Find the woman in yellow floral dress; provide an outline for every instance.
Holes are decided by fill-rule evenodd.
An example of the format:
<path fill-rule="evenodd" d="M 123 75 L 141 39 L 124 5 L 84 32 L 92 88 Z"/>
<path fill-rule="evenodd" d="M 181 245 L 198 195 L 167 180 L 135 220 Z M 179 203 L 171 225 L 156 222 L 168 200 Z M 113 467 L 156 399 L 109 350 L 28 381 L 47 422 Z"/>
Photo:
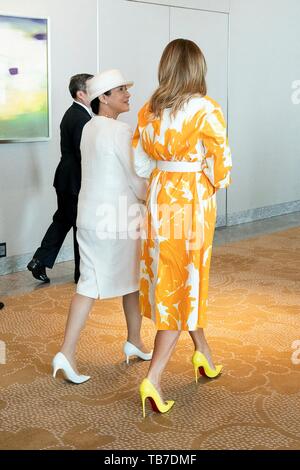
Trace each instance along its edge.
<path fill-rule="evenodd" d="M 190 40 L 178 39 L 171 42 L 164 51 L 159 66 L 159 86 L 151 98 L 139 112 L 137 128 L 133 140 L 135 169 L 138 175 L 149 179 L 141 263 L 140 300 L 142 314 L 153 319 L 157 328 L 154 351 L 148 374 L 139 387 L 145 416 L 145 401 L 148 397 L 156 411 L 166 412 L 174 405 L 173 401 L 163 402 L 160 384 L 161 376 L 182 331 L 189 331 L 195 346 L 195 351 L 192 360 L 197 382 L 198 372 L 212 378 L 218 376 L 222 366 L 214 366 L 203 329 L 208 324 L 206 317 L 210 264 L 216 217 L 216 191 L 230 185 L 231 155 L 227 142 L 225 122 L 220 105 L 206 95 L 206 61 L 199 47 Z"/>

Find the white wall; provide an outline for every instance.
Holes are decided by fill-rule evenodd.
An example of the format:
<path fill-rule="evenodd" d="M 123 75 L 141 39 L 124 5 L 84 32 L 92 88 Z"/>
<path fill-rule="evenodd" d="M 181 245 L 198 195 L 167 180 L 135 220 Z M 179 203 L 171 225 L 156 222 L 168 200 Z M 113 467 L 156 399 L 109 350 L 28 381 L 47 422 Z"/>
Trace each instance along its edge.
<path fill-rule="evenodd" d="M 228 46 L 228 13 L 207 11 L 197 9 L 176 7 L 132 1 L 120 0 L 99 0 L 99 59 L 100 69 L 115 67 L 120 68 L 126 76 L 133 80 L 135 84 L 131 91 L 131 109 L 129 113 L 121 116 L 122 120 L 129 122 L 132 127 L 136 127 L 137 112 L 151 95 L 157 86 L 157 74 L 159 61 L 163 50 L 170 40 L 181 37 L 190 39 L 198 43 L 205 55 L 208 65 L 208 86 L 209 94 L 221 104 L 223 111 L 227 116 L 227 106 Z M 217 196 L 218 211 L 217 226 L 226 225 L 226 191 L 220 191 Z M 198 6 L 199 2 L 188 2 L 190 6 L 194 4 Z M 153 34 L 153 25 L 155 25 L 155 34 Z"/>
<path fill-rule="evenodd" d="M 230 4 L 230 0 L 142 0 L 144 3 L 161 4 L 169 6 L 174 6 L 179 7 L 190 8 L 201 9 L 209 11 L 229 12 Z M 127 0 L 130 1 L 137 2 L 140 0 Z M 110 0 L 113 1 L 115 0 Z"/>
<path fill-rule="evenodd" d="M 157 76 L 159 61 L 163 50 L 170 40 L 169 19 L 170 7 L 120 0 L 99 0 L 99 60 L 100 70 L 112 68 L 119 68 L 129 80 L 134 81 L 134 87 L 129 90 L 131 94 L 130 107 L 130 112 L 120 116 L 121 120 L 128 122 L 132 128 L 136 128 L 137 113 L 156 88 L 158 84 Z M 153 34 L 153 24 L 155 24 L 155 34 Z"/>
<path fill-rule="evenodd" d="M 292 104 L 292 82 L 300 78 L 300 61 L 299 32 L 300 0 L 231 0 L 230 19 L 230 63 L 229 86 L 229 134 L 233 155 L 234 168 L 232 185 L 228 191 L 228 215 L 300 200 L 300 105 Z"/>
<path fill-rule="evenodd" d="M 63 114 L 72 101 L 68 91 L 69 77 L 77 73 L 95 73 L 97 66 L 97 0 L 89 0 L 87 5 L 86 0 L 32 0 L 28 1 L 18 0 L 1 0 L 0 5 L 1 14 L 7 14 L 50 18 L 51 51 L 52 139 L 48 142 L 8 144 L 0 144 L 0 242 L 7 242 L 7 256 L 31 253 L 38 247 L 51 219 L 56 206 L 55 190 L 52 186 L 55 169 L 60 159 L 59 136 L 59 125 Z M 71 244 L 71 239 L 67 243 Z"/>
<path fill-rule="evenodd" d="M 300 105 L 291 104 L 292 83 L 300 78 L 299 20 L 300 16 L 300 0 L 179 0 L 145 0 L 136 6 L 140 12 L 144 5 L 150 12 L 151 6 L 144 3 L 160 3 L 170 6 L 207 9 L 213 11 L 230 12 L 229 108 L 229 134 L 234 163 L 233 184 L 228 191 L 228 206 L 229 222 L 236 223 L 244 220 L 242 215 L 266 206 L 270 208 L 269 215 L 273 215 L 272 208 L 277 204 L 287 204 L 283 210 L 295 201 L 300 201 L 299 169 L 300 165 Z M 67 88 L 69 77 L 77 72 L 96 72 L 99 57 L 97 53 L 98 21 L 96 0 L 0 0 L 0 11 L 4 14 L 51 17 L 52 117 L 53 136 L 51 142 L 0 145 L 0 242 L 7 241 L 8 257 L 30 254 L 36 249 L 50 222 L 55 206 L 55 192 L 52 186 L 54 172 L 60 158 L 59 141 L 59 123 L 64 112 L 71 102 Z M 143 68 L 143 61 L 148 58 L 141 55 L 139 38 L 137 36 L 136 63 Z M 114 30 L 115 42 L 122 44 L 125 36 Z M 136 27 L 133 23 L 130 30 L 132 35 Z M 148 23 L 144 35 L 149 33 Z M 153 36 L 158 37 L 153 27 Z M 68 239 L 67 248 L 72 243 Z M 258 212 L 253 212 L 254 219 Z"/>

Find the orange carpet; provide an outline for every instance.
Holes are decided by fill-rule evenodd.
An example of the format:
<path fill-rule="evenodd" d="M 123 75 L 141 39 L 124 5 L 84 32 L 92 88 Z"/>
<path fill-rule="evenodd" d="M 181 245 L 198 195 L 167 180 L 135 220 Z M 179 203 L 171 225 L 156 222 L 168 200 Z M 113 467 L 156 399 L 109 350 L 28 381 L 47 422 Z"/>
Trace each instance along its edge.
<path fill-rule="evenodd" d="M 146 373 L 148 364 L 135 359 L 127 366 L 122 355 L 122 345 L 125 338 L 125 324 L 119 299 L 97 302 L 80 342 L 78 355 L 80 372 L 93 376 L 89 382 L 78 386 L 67 383 L 60 377 L 56 380 L 51 377 L 50 363 L 61 341 L 69 304 L 74 288 L 71 284 L 40 289 L 32 293 L 4 299 L 6 307 L 0 314 L 0 339 L 6 343 L 7 364 L 0 364 L 0 449 L 278 449 L 300 449 L 300 364 L 292 363 L 292 343 L 300 338 L 300 227 L 220 247 L 214 247 L 209 300 L 209 325 L 207 333 L 216 363 L 224 364 L 223 375 L 215 380 L 201 378 L 196 386 L 191 364 L 192 344 L 188 334 L 182 334 L 163 379 L 163 387 L 166 397 L 177 401 L 169 415 L 159 415 L 147 409 L 147 417 L 143 420 L 138 395 L 138 385 Z M 144 320 L 143 333 L 147 345 L 151 348 L 155 330 L 150 320 Z"/>

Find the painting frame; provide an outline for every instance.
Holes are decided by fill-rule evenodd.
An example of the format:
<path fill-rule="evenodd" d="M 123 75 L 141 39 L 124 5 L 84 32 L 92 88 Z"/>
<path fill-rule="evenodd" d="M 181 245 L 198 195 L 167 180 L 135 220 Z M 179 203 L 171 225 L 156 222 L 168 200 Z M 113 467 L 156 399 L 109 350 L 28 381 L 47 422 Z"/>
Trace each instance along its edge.
<path fill-rule="evenodd" d="M 4 13 L 0 10 L 0 19 L 14 20 L 17 22 L 40 23 L 44 25 L 46 38 L 45 39 L 45 49 L 43 53 L 43 58 L 45 67 L 44 71 L 45 75 L 46 84 L 43 89 L 46 106 L 45 111 L 43 114 L 43 119 L 42 124 L 45 130 L 41 135 L 33 131 L 32 134 L 24 135 L 18 135 L 17 131 L 15 135 L 5 135 L 1 130 L 1 114 L 0 117 L 0 144 L 7 143 L 42 142 L 50 141 L 52 137 L 52 117 L 51 94 L 51 66 L 50 59 L 51 55 L 50 43 L 51 45 L 50 30 L 50 18 L 46 16 L 33 16 Z M 0 72 L 1 70 L 1 55 L 0 57 Z M 31 114 L 27 112 L 26 116 Z M 13 121 L 12 126 L 13 128 Z"/>

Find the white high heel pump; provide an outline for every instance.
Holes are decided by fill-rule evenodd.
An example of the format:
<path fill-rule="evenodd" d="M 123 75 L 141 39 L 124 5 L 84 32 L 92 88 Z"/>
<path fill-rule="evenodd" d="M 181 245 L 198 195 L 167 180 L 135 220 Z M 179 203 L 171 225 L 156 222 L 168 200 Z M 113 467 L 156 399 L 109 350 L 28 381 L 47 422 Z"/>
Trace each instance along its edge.
<path fill-rule="evenodd" d="M 63 353 L 59 352 L 60 353 L 57 353 L 53 359 L 52 363 L 53 369 L 53 377 L 55 378 L 58 370 L 62 370 L 64 375 L 66 379 L 76 384 L 80 384 L 85 382 L 89 380 L 90 376 L 83 375 L 79 375 L 76 373 Z"/>
<path fill-rule="evenodd" d="M 142 359 L 143 360 L 148 361 L 152 359 L 152 356 L 153 352 L 147 353 L 142 352 L 141 350 L 131 343 L 127 341 L 124 345 L 123 349 L 126 359 L 126 363 L 129 364 L 130 355 L 131 356 L 136 356 Z"/>

